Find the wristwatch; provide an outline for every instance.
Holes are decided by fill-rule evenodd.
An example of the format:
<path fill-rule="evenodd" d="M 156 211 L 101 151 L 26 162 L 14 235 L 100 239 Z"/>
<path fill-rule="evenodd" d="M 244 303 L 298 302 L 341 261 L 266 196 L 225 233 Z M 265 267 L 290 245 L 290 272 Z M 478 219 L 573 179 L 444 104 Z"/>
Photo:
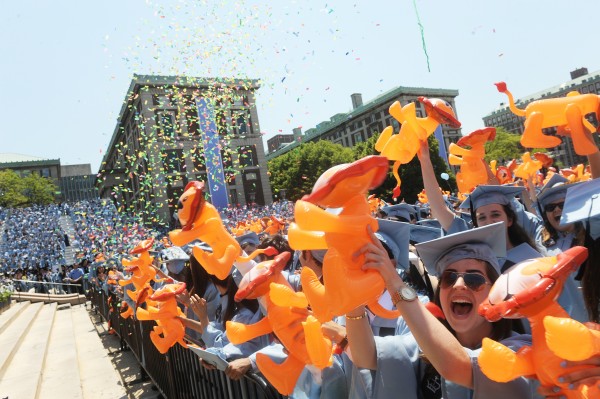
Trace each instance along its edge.
<path fill-rule="evenodd" d="M 392 303 L 395 305 L 401 301 L 411 302 L 417 299 L 417 292 L 409 286 L 405 285 L 397 291 L 393 292 L 391 296 Z"/>

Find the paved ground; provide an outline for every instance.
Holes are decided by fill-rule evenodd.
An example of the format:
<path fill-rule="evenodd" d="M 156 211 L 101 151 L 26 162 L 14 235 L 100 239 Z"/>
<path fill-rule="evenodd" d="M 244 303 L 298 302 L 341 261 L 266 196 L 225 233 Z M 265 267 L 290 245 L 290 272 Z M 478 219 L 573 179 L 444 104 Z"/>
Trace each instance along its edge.
<path fill-rule="evenodd" d="M 123 382 L 123 384 L 126 388 L 129 398 L 134 399 L 153 399 L 164 398 L 157 390 L 153 389 L 153 385 L 151 379 L 142 380 L 138 361 L 131 351 L 121 351 L 119 339 L 117 335 L 112 335 L 108 333 L 108 327 L 100 315 L 96 315 L 93 311 L 89 311 L 91 319 L 101 339 L 104 346 L 110 354 L 113 364 L 119 373 Z M 88 309 L 90 309 L 90 302 L 87 303 Z"/>

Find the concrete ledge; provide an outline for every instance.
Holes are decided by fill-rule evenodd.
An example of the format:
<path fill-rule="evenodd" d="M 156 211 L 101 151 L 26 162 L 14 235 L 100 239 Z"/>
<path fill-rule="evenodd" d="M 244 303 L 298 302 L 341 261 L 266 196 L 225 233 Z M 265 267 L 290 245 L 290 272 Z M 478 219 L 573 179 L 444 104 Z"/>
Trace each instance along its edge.
<path fill-rule="evenodd" d="M 43 294 L 35 293 L 15 292 L 13 295 L 13 299 L 17 301 L 28 301 L 34 303 L 40 302 L 47 303 L 51 303 L 55 302 L 61 304 L 69 303 L 70 305 L 85 304 L 87 299 L 84 295 L 78 294 Z"/>

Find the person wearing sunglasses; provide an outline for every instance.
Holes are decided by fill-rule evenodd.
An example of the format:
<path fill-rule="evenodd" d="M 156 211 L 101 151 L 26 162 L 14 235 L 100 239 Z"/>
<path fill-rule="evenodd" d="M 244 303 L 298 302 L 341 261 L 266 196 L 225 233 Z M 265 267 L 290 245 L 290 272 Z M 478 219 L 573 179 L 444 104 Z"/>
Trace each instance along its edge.
<path fill-rule="evenodd" d="M 576 245 L 585 245 L 586 232 L 583 223 L 579 222 L 564 224 L 560 224 L 561 218 L 565 204 L 565 199 L 568 188 L 577 186 L 582 183 L 571 183 L 564 177 L 558 174 L 554 174 L 543 187 L 537 195 L 537 207 L 544 224 L 536 238 L 538 245 L 545 256 L 554 256 Z M 573 273 L 566 282 L 562 293 L 559 299 L 559 304 L 564 307 L 572 318 L 581 322 L 585 322 L 589 320 L 583 296 L 581 294 L 581 273 Z"/>
<path fill-rule="evenodd" d="M 424 303 L 418 300 L 416 294 L 401 278 L 378 241 L 374 239 L 354 255 L 365 255 L 364 270 L 374 270 L 381 274 L 385 281 L 387 290 L 392 293 L 392 300 L 408 326 L 409 331 L 401 335 L 382 337 L 374 337 L 365 314 L 365 307 L 359 307 L 346 315 L 346 326 L 351 356 L 356 366 L 373 370 L 372 398 L 379 399 L 397 398 L 410 399 L 437 397 L 446 399 L 471 398 L 504 399 L 533 398 L 532 382 L 522 377 L 507 383 L 498 383 L 487 378 L 478 367 L 477 360 L 483 338 L 488 337 L 499 341 L 516 351 L 523 346 L 531 344 L 531 336 L 514 332 L 516 320 L 503 319 L 493 324 L 478 314 L 478 307 L 487 297 L 493 283 L 501 273 L 498 258 L 503 256 L 506 250 L 504 223 L 497 223 L 491 225 L 447 236 L 416 245 L 417 252 L 429 272 L 440 277 L 434 301 L 441 311 L 435 316 Z M 437 384 L 441 387 L 436 396 L 429 396 L 423 384 L 423 375 L 429 364 L 439 373 L 438 380 L 430 378 L 426 381 L 428 386 Z"/>

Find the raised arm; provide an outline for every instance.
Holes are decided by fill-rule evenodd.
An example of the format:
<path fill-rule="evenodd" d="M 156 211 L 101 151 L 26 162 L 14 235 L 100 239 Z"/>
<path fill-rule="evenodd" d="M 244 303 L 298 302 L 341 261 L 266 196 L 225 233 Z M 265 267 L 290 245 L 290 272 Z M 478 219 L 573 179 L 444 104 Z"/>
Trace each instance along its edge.
<path fill-rule="evenodd" d="M 454 219 L 454 214 L 446 205 L 444 201 L 443 196 L 440 190 L 430 158 L 429 147 L 426 141 L 422 141 L 418 156 L 420 161 L 424 187 L 426 191 L 429 202 L 432 215 L 439 221 L 444 230 L 448 230 L 450 227 Z"/>
<path fill-rule="evenodd" d="M 460 343 L 444 325 L 429 312 L 419 300 L 409 301 L 400 300 L 395 305 L 402 315 L 423 353 L 443 378 L 469 388 L 473 388 L 473 374 L 470 356 Z M 397 292 L 406 285 L 397 273 L 384 248 L 370 230 L 372 242 L 362 247 L 356 255 L 365 254 L 365 264 L 363 268 L 377 270 L 382 276 L 386 282 L 386 287 L 390 293 Z M 355 345 L 352 340 L 349 327 L 347 326 L 350 348 L 354 359 L 354 351 Z M 363 328 L 370 328 L 368 324 L 363 322 Z M 366 344 L 370 343 L 365 339 Z"/>

